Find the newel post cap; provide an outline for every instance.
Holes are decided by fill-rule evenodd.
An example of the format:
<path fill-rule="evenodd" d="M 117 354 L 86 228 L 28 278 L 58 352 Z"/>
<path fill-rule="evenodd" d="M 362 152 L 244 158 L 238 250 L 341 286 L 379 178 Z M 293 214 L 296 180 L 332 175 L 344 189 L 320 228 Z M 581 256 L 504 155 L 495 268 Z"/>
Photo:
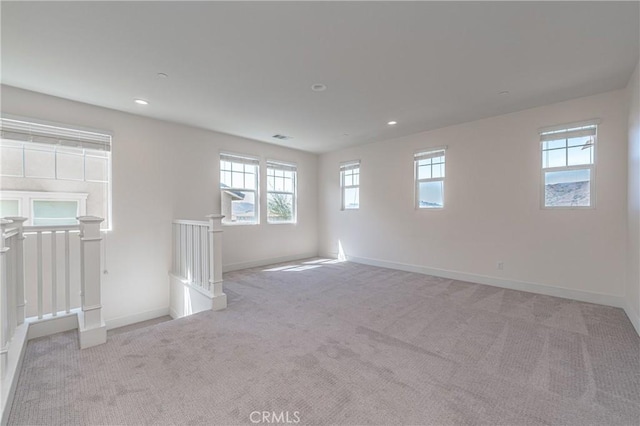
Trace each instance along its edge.
<path fill-rule="evenodd" d="M 20 224 L 28 220 L 29 219 L 25 217 L 15 216 L 9 216 L 11 217 L 7 217 L 3 218 L 6 219 L 18 224 Z"/>
<path fill-rule="evenodd" d="M 79 222 L 84 223 L 100 223 L 104 221 L 104 219 L 99 217 L 93 216 L 80 216 L 76 218 Z"/>

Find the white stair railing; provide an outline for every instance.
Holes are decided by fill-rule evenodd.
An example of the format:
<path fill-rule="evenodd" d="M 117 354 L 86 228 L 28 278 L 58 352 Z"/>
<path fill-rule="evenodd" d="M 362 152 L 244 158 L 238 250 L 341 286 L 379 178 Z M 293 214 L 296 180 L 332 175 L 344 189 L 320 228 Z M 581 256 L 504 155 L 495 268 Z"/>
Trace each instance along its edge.
<path fill-rule="evenodd" d="M 106 342 L 106 327 L 102 318 L 102 307 L 100 303 L 100 291 L 101 285 L 100 224 L 104 219 L 88 216 L 78 217 L 79 225 L 43 226 L 23 226 L 27 218 L 9 217 L 1 220 L 2 234 L 0 249 L 2 256 L 2 268 L 0 292 L 0 354 L 9 343 L 16 327 L 25 322 L 32 324 L 74 314 L 78 314 L 78 324 L 81 349 Z"/>
<path fill-rule="evenodd" d="M 9 346 L 18 326 L 24 323 L 24 308 L 25 304 L 24 294 L 23 242 L 24 238 L 22 225 L 26 218 L 12 218 L 15 220 L 0 219 L 0 377 L 4 378 L 7 370 L 9 351 Z"/>
<path fill-rule="evenodd" d="M 226 296 L 223 290 L 221 250 L 222 252 L 222 215 L 208 215 L 208 221 L 174 220 L 172 225 L 173 229 L 173 255 L 171 275 L 171 306 L 172 316 L 179 317 L 205 310 L 220 310 L 226 308 L 227 304 Z"/>
<path fill-rule="evenodd" d="M 27 248 L 26 255 L 35 257 L 27 259 L 31 268 L 26 283 L 28 295 L 36 300 L 29 307 L 27 315 L 42 319 L 46 316 L 56 317 L 61 314 L 69 314 L 73 308 L 79 307 L 79 301 L 76 296 L 79 292 L 79 275 L 77 269 L 78 260 L 76 256 L 73 263 L 74 269 L 72 271 L 71 258 L 71 250 L 77 257 L 78 243 L 78 237 L 80 230 L 80 225 L 63 225 L 61 226 L 36 227 L 30 226 L 24 228 L 24 232 L 29 239 L 34 238 Z M 73 289 L 76 294 L 72 294 L 72 275 L 74 284 Z"/>

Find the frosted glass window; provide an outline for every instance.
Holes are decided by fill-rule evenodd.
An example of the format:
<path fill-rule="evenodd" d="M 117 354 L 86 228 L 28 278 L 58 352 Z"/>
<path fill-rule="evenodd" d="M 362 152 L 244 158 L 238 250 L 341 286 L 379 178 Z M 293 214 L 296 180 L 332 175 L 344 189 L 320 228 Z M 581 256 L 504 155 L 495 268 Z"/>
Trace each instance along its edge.
<path fill-rule="evenodd" d="M 32 210 L 33 220 L 33 224 L 42 226 L 57 225 L 69 225 L 76 224 L 79 212 L 78 208 L 79 206 L 77 201 L 40 200 L 34 200 Z"/>
<path fill-rule="evenodd" d="M 20 216 L 20 200 L 0 200 L 0 218 L 8 217 L 13 216 Z"/>

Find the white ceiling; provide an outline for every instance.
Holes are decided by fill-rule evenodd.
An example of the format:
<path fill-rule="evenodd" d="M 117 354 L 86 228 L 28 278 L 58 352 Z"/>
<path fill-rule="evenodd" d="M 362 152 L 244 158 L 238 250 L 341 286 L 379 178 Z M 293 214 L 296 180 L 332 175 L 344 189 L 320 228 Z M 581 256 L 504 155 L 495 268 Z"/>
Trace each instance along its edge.
<path fill-rule="evenodd" d="M 381 140 L 624 87 L 639 59 L 639 4 L 606 2 L 535 3 L 333 2 L 235 3 L 192 2 L 1 2 L 2 83 L 119 110 L 182 123 L 313 152 L 324 152 L 352 145 Z M 309 87 L 316 82 L 328 85 L 326 92 L 313 92 Z M 137 96 L 151 102 L 146 108 L 132 102 Z M 294 137 L 282 142 L 271 137 L 277 133 Z M 157 78 L 157 72 L 167 73 L 168 79 Z M 400 123 L 392 127 L 385 124 L 392 119 Z"/>

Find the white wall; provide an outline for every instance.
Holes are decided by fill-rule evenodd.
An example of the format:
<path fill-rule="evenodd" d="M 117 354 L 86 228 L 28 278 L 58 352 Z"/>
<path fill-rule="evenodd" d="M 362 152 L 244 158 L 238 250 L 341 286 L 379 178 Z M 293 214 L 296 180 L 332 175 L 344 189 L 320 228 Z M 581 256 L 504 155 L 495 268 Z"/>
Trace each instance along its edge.
<path fill-rule="evenodd" d="M 348 257 L 365 262 L 462 278 L 487 283 L 600 302 L 620 305 L 625 291 L 627 151 L 627 108 L 624 90 L 588 97 L 330 153 L 321 156 L 319 164 L 320 226 L 320 254 L 336 253 L 339 240 Z M 541 172 L 538 127 L 587 120 L 601 118 L 597 152 L 597 208 L 587 210 L 544 210 L 540 208 Z M 414 210 L 413 154 L 417 149 L 447 145 L 445 209 L 441 210 Z M 339 162 L 361 159 L 361 210 L 340 212 Z M 504 261 L 504 270 L 497 270 L 497 261 Z"/>
<path fill-rule="evenodd" d="M 169 298 L 168 272 L 171 264 L 171 222 L 174 218 L 204 220 L 204 215 L 220 211 L 219 174 L 219 151 L 224 150 L 291 162 L 298 163 L 298 225 L 266 225 L 266 202 L 261 202 L 261 225 L 225 227 L 223 239 L 223 263 L 227 269 L 287 258 L 316 255 L 317 251 L 317 169 L 317 156 L 303 152 L 186 126 L 151 119 L 10 87 L 2 86 L 2 113 L 110 131 L 113 135 L 113 231 L 106 236 L 108 274 L 103 276 L 103 310 L 107 323 L 112 326 L 152 317 L 168 310 Z"/>
<path fill-rule="evenodd" d="M 628 232 L 627 261 L 626 304 L 625 308 L 636 329 L 640 335 L 640 210 L 640 79 L 640 63 L 636 68 L 627 88 L 629 99 L 628 134 Z"/>

